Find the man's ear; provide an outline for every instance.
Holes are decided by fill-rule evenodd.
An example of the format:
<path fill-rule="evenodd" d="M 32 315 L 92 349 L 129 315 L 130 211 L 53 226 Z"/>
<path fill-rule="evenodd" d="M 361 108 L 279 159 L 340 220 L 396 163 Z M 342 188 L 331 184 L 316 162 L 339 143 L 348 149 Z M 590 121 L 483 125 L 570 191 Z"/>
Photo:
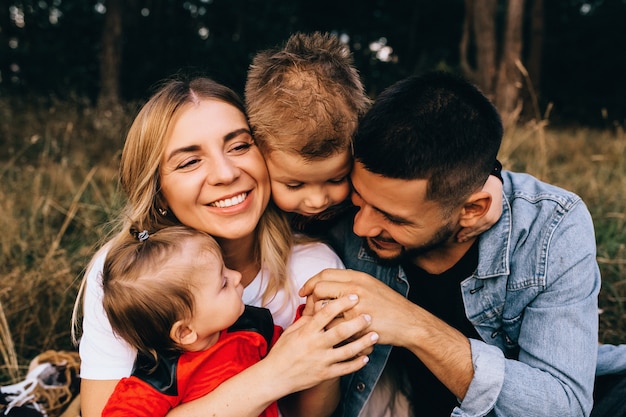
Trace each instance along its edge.
<path fill-rule="evenodd" d="M 173 324 L 170 333 L 170 338 L 176 343 L 182 346 L 192 344 L 197 340 L 198 336 L 196 332 L 188 326 L 187 322 L 180 320 Z"/>
<path fill-rule="evenodd" d="M 465 202 L 461 212 L 459 224 L 465 228 L 471 228 L 483 217 L 487 214 L 492 202 L 492 197 L 490 193 L 483 191 L 479 191 L 479 192 L 472 194 Z"/>

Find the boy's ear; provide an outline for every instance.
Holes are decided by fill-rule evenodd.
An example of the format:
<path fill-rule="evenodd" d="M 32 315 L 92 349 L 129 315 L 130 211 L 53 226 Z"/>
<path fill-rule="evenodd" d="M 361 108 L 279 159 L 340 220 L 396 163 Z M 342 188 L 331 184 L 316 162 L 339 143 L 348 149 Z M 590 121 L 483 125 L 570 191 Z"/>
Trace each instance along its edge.
<path fill-rule="evenodd" d="M 188 326 L 187 322 L 180 320 L 173 324 L 170 333 L 170 338 L 176 343 L 183 346 L 188 345 L 193 343 L 197 340 L 198 336 L 196 332 Z"/>
<path fill-rule="evenodd" d="M 479 192 L 472 194 L 466 201 L 461 211 L 459 225 L 465 228 L 471 228 L 484 216 L 488 213 L 490 207 L 492 202 L 492 197 L 490 193 L 483 191 L 479 191 Z"/>

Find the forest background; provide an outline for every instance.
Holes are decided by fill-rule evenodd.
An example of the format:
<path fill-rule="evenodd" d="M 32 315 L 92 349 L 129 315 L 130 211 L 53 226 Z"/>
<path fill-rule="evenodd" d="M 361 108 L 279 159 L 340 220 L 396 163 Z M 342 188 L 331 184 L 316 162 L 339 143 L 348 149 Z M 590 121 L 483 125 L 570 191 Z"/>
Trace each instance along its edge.
<path fill-rule="evenodd" d="M 282 42 L 295 32 L 326 31 L 334 33 L 350 46 L 367 91 L 374 100 L 379 91 L 403 77 L 435 68 L 456 72 L 473 80 L 490 96 L 502 114 L 507 129 L 499 157 L 506 169 L 524 171 L 578 193 L 586 202 L 594 219 L 603 286 L 600 296 L 600 338 L 603 342 L 626 343 L 626 58 L 626 0 L 424 0 L 404 1 L 362 0 L 358 2 L 318 0 L 0 0 L 0 382 L 20 380 L 31 358 L 48 349 L 74 349 L 70 336 L 70 316 L 83 273 L 95 249 L 110 231 L 110 224 L 124 200 L 117 187 L 117 166 L 126 130 L 139 107 L 159 81 L 182 70 L 204 73 L 242 93 L 248 66 L 254 53 Z"/>

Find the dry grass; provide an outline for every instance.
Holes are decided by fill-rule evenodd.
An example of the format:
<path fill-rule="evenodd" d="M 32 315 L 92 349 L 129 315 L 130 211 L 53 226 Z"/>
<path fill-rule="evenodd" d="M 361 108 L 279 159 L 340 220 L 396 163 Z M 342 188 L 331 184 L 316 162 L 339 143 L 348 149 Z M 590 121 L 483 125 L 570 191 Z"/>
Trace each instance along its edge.
<path fill-rule="evenodd" d="M 583 128 L 569 129 L 551 129 L 543 123 L 533 123 L 509 130 L 504 139 L 500 157 L 505 168 L 515 171 L 526 171 L 545 181 L 573 191 L 580 195 L 588 206 L 594 220 L 597 246 L 597 259 L 604 279 L 599 301 L 601 311 L 600 322 L 600 340 L 607 343 L 626 343 L 626 135 L 622 126 L 616 126 L 611 129 L 597 130 Z"/>
<path fill-rule="evenodd" d="M 0 119 L 11 121 L 0 126 L 0 232 L 0 383 L 21 377 L 29 360 L 46 349 L 71 349 L 70 332 L 71 311 L 82 273 L 95 246 L 107 234 L 107 224 L 121 204 L 116 182 L 117 158 L 130 117 L 135 111 L 134 105 L 113 114 L 97 114 L 89 104 L 79 100 L 72 103 L 30 100 L 9 101 L 0 98 Z M 508 129 L 499 158 L 507 170 L 524 171 L 578 193 L 587 203 L 595 222 L 599 264 L 603 275 L 603 288 L 600 296 L 601 314 L 601 341 L 618 343 L 626 341 L 626 137 L 620 126 L 600 131 L 588 129 L 551 129 L 544 121 Z"/>
<path fill-rule="evenodd" d="M 0 319 L 0 352 L 4 361 L 0 365 L 0 380 L 14 380 L 34 356 L 48 349 L 72 349 L 70 338 L 70 319 L 72 306 L 82 274 L 95 246 L 107 232 L 106 225 L 121 203 L 117 188 L 117 158 L 122 141 L 122 133 L 128 124 L 127 115 L 133 111 L 120 112 L 113 123 L 114 115 L 96 115 L 93 109 L 83 103 L 31 103 L 26 112 L 22 102 L 5 102 L 0 100 L 0 117 L 12 122 L 0 125 L 0 135 L 3 145 L 0 155 L 0 302 L 0 318 L 6 317 L 6 327 Z"/>

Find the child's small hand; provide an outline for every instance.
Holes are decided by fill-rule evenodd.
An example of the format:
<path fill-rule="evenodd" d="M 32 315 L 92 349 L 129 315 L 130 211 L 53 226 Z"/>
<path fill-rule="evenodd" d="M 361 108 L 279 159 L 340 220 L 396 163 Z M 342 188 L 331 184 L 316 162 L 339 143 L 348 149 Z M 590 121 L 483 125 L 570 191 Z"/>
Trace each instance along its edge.
<path fill-rule="evenodd" d="M 493 175 L 490 175 L 485 184 L 482 191 L 488 192 L 492 197 L 492 201 L 489 209 L 486 215 L 482 217 L 480 221 L 476 223 L 473 227 L 468 227 L 461 229 L 457 235 L 457 241 L 461 243 L 479 235 L 490 228 L 499 220 L 502 213 L 502 183 L 498 178 Z"/>

